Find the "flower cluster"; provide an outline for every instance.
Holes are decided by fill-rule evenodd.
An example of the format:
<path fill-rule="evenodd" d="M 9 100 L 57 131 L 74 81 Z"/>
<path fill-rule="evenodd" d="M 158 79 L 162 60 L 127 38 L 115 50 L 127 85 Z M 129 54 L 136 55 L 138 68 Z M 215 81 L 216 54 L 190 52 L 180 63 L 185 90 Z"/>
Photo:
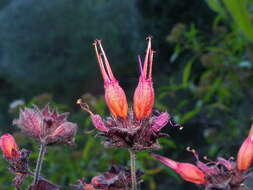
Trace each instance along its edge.
<path fill-rule="evenodd" d="M 19 119 L 13 120 L 13 124 L 17 125 L 24 133 L 39 141 L 40 143 L 48 145 L 55 144 L 73 144 L 75 133 L 76 135 L 76 128 L 77 128 L 76 124 L 67 121 L 68 113 L 59 114 L 57 109 L 51 110 L 47 104 L 41 111 L 38 107 L 34 106 L 34 108 L 26 108 L 20 111 Z"/>
<path fill-rule="evenodd" d="M 130 161 L 131 169 L 120 167 L 114 165 L 106 172 L 92 178 L 90 183 L 86 183 L 84 178 L 80 180 L 78 185 L 74 185 L 75 190 L 137 190 L 138 185 L 142 182 L 141 177 L 143 173 L 139 170 L 136 171 L 136 152 L 141 150 L 152 149 L 160 149 L 158 138 L 168 136 L 160 131 L 168 124 L 181 129 L 182 127 L 175 122 L 169 113 L 156 111 L 153 110 L 155 96 L 153 87 L 152 76 L 152 69 L 154 52 L 151 46 L 151 37 L 148 37 L 148 42 L 145 59 L 143 65 L 139 55 L 139 60 L 140 74 L 139 81 L 134 93 L 132 107 L 128 106 L 126 95 L 113 74 L 100 40 L 96 40 L 94 44 L 96 54 L 104 82 L 105 96 L 106 103 L 112 115 L 104 119 L 99 115 L 92 112 L 88 105 L 80 99 L 77 102 L 83 110 L 89 113 L 93 124 L 98 131 L 100 136 L 104 137 L 103 143 L 107 146 L 112 146 L 129 149 L 130 155 Z M 25 134 L 37 140 L 40 145 L 40 149 L 35 170 L 31 171 L 29 165 L 29 159 L 30 151 L 25 149 L 20 150 L 13 136 L 7 133 L 0 136 L 0 147 L 4 157 L 9 162 L 9 170 L 16 176 L 13 180 L 13 186 L 19 190 L 27 176 L 32 176 L 34 179 L 28 190 L 60 190 L 59 186 L 52 183 L 40 175 L 43 161 L 48 145 L 61 144 L 73 145 L 77 128 L 77 124 L 67 121 L 68 113 L 59 114 L 56 109 L 51 110 L 48 105 L 41 110 L 35 106 L 32 108 L 25 108 L 20 111 L 19 118 L 13 121 Z M 214 162 L 204 157 L 206 162 L 201 161 L 197 152 L 193 149 L 187 148 L 188 151 L 193 153 L 196 159 L 196 164 L 180 162 L 175 161 L 157 154 L 151 154 L 154 158 L 160 161 L 178 173 L 184 180 L 198 185 L 206 190 L 249 190 L 249 188 L 244 184 L 250 173 L 253 160 L 253 124 L 248 136 L 242 144 L 238 153 L 236 162 L 233 158 L 226 159 L 219 157 Z"/>
<path fill-rule="evenodd" d="M 234 190 L 245 190 L 249 189 L 244 183 L 245 179 L 247 178 L 250 171 L 250 167 L 253 161 L 253 124 L 251 130 L 248 136 L 244 141 L 239 150 L 236 161 L 234 161 L 233 157 L 227 160 L 221 157 L 217 157 L 217 161 L 211 161 L 204 157 L 208 161 L 207 163 L 201 162 L 197 153 L 194 149 L 187 148 L 187 150 L 193 153 L 196 159 L 196 165 L 185 163 L 177 162 L 168 158 L 156 154 L 152 154 L 154 158 L 155 158 L 177 172 L 184 180 L 203 186 L 207 190 L 219 189 Z"/>
<path fill-rule="evenodd" d="M 161 112 L 157 111 L 153 114 L 154 96 L 154 92 L 152 78 L 152 69 L 154 52 L 151 47 L 151 37 L 148 37 L 148 45 L 144 62 L 143 65 L 140 56 L 139 59 L 140 73 L 139 81 L 134 93 L 133 102 L 133 107 L 129 109 L 125 93 L 114 76 L 112 71 L 110 65 L 100 41 L 98 40 L 94 41 L 95 50 L 102 75 L 104 80 L 105 98 L 106 103 L 112 115 L 104 120 L 98 114 L 94 114 L 84 102 L 80 98 L 77 102 L 83 110 L 87 111 L 90 115 L 94 126 L 99 130 L 101 136 L 105 137 L 104 145 L 113 146 L 136 150 L 154 149 L 158 149 L 160 146 L 157 139 L 168 135 L 161 133 L 161 129 L 169 123 L 173 126 L 181 127 L 175 123 L 167 112 Z"/>
<path fill-rule="evenodd" d="M 15 176 L 12 182 L 14 187 L 18 190 L 20 190 L 20 187 L 23 183 L 27 176 L 34 176 L 34 183 L 30 186 L 29 186 L 28 190 L 59 190 L 58 186 L 53 184 L 46 179 L 40 176 L 40 172 L 43 161 L 44 155 L 46 151 L 46 146 L 54 144 L 73 144 L 76 131 L 76 124 L 66 121 L 67 117 L 67 113 L 59 114 L 57 110 L 50 110 L 49 106 L 45 106 L 44 110 L 40 110 L 35 105 L 34 108 L 26 108 L 20 111 L 19 119 L 14 120 L 13 123 L 17 125 L 24 133 L 37 140 L 41 146 L 40 153 L 38 157 L 36 168 L 34 172 L 30 170 L 28 161 L 29 159 L 30 151 L 25 149 L 20 150 L 13 136 L 7 133 L 2 135 L 0 138 L 0 148 L 9 164 L 9 169 Z"/>

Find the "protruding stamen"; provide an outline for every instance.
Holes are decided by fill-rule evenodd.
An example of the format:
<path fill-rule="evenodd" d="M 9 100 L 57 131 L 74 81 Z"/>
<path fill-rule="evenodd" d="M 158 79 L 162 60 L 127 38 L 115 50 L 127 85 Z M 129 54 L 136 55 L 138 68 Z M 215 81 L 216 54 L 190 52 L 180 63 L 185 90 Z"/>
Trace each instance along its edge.
<path fill-rule="evenodd" d="M 151 36 L 150 36 L 146 38 L 148 39 L 146 40 L 150 41 L 148 43 L 148 47 L 147 47 L 145 59 L 143 68 L 142 77 L 144 79 L 146 79 L 147 75 L 147 71 L 148 65 L 149 56 L 151 49 Z"/>
<path fill-rule="evenodd" d="M 101 70 L 101 71 L 104 81 L 109 82 L 110 80 L 105 69 L 103 61 L 101 56 L 98 51 L 97 44 L 97 40 L 95 40 L 95 42 L 93 44 L 95 48 L 96 55 L 98 60 L 99 66 Z"/>
<path fill-rule="evenodd" d="M 91 115 L 94 115 L 90 109 L 89 108 L 88 104 L 84 102 L 83 101 L 82 99 L 78 99 L 76 103 L 80 105 L 81 109 L 82 109 L 87 112 Z"/>
<path fill-rule="evenodd" d="M 178 130 L 182 130 L 183 128 L 184 127 L 175 122 L 174 118 L 172 117 L 171 116 L 169 123 L 172 127 L 176 127 L 180 129 Z"/>
<path fill-rule="evenodd" d="M 192 148 L 188 146 L 186 149 L 187 151 L 193 153 L 194 156 L 197 161 L 199 161 L 199 156 L 195 149 Z"/>
<path fill-rule="evenodd" d="M 152 80 L 152 70 L 153 60 L 153 56 L 154 52 L 151 48 L 150 53 L 149 66 L 149 74 L 148 79 L 151 80 Z"/>
<path fill-rule="evenodd" d="M 109 62 L 107 58 L 101 43 L 101 40 L 97 40 L 98 43 L 102 52 L 103 57 L 105 61 L 105 65 L 110 79 L 112 80 L 116 79 L 115 78 L 112 72 L 111 68 L 109 64 Z"/>
<path fill-rule="evenodd" d="M 206 164 L 210 165 L 211 164 L 218 165 L 218 162 L 216 162 L 208 158 L 208 156 L 204 156 L 203 159 L 209 162 Z"/>
<path fill-rule="evenodd" d="M 138 54 L 138 59 L 140 72 L 142 75 L 143 70 L 142 65 L 142 61 L 140 56 Z"/>

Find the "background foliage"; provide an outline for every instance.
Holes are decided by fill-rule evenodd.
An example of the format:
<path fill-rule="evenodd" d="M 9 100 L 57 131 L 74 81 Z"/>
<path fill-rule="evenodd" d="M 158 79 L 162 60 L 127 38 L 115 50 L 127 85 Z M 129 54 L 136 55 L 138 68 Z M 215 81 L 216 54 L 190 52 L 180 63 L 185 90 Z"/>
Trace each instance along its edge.
<path fill-rule="evenodd" d="M 14 132 L 20 146 L 33 150 L 31 163 L 34 164 L 37 156 L 38 146 L 31 140 L 12 127 L 12 120 L 17 117 L 18 109 L 15 105 L 16 100 L 23 100 L 28 107 L 35 103 L 42 107 L 48 102 L 62 111 L 67 111 L 71 113 L 71 120 L 80 124 L 75 147 L 51 147 L 48 152 L 43 170 L 43 174 L 47 176 L 53 181 L 60 184 L 67 189 L 67 184 L 75 184 L 77 179 L 84 177 L 88 179 L 97 174 L 106 170 L 110 164 L 128 165 L 128 151 L 104 148 L 96 137 L 87 114 L 81 111 L 75 103 L 77 98 L 83 96 L 95 112 L 107 116 L 108 112 L 103 101 L 103 85 L 92 45 L 94 39 L 102 39 L 115 74 L 131 100 L 133 92 L 138 80 L 137 55 L 143 55 L 146 43 L 145 37 L 150 34 L 154 37 L 155 60 L 154 69 L 154 82 L 156 94 L 156 108 L 168 111 L 184 126 L 184 130 L 180 131 L 168 127 L 164 130 L 169 133 L 172 138 L 160 140 L 164 147 L 159 153 L 180 161 L 194 162 L 193 156 L 184 150 L 188 146 L 193 147 L 199 151 L 202 156 L 207 155 L 211 158 L 218 156 L 236 156 L 237 151 L 247 132 L 251 123 L 253 99 L 252 89 L 253 35 L 252 16 L 253 0 L 184 0 L 180 1 L 174 0 L 167 1 L 155 0 L 125 1 L 111 0 L 81 0 L 69 1 L 65 0 L 43 1 L 28 0 L 24 1 L 16 0 L 1 0 L 0 5 L 0 120 L 1 132 Z M 175 190 L 186 189 L 197 189 L 194 185 L 181 181 L 173 171 L 151 159 L 147 152 L 138 154 L 138 167 L 145 171 L 143 189 L 157 189 L 162 190 L 171 187 Z M 11 178 L 6 169 L 6 162 L 1 158 L 0 163 L 0 189 L 10 189 Z"/>

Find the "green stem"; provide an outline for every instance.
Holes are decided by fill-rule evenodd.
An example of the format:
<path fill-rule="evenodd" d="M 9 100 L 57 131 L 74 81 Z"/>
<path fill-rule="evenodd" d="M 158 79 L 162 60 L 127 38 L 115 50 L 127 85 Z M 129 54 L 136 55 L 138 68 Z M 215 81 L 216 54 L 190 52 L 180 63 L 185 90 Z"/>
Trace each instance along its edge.
<path fill-rule="evenodd" d="M 131 172 L 132 189 L 133 190 L 137 190 L 137 186 L 136 173 L 136 154 L 134 150 L 129 149 L 130 156 Z"/>
<path fill-rule="evenodd" d="M 44 158 L 46 151 L 46 146 L 45 144 L 41 144 L 40 146 L 40 150 L 36 165 L 36 168 L 34 174 L 34 178 L 33 185 L 37 185 L 41 170 Z"/>

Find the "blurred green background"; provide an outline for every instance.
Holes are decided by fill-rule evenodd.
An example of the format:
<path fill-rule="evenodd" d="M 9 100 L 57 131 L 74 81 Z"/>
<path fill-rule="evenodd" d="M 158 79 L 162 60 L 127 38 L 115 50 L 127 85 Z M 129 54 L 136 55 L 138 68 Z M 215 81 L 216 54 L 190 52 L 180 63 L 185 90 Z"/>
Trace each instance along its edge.
<path fill-rule="evenodd" d="M 194 162 L 193 156 L 185 150 L 188 145 L 199 151 L 201 156 L 208 155 L 212 159 L 221 156 L 227 157 L 236 156 L 239 147 L 248 132 L 252 118 L 253 96 L 253 0 L 247 0 L 147 0 L 56 0 L 50 1 L 22 0 L 0 0 L 0 131 L 14 133 L 20 147 L 32 149 L 31 164 L 34 168 L 39 146 L 12 126 L 12 120 L 17 117 L 19 106 L 36 104 L 42 107 L 48 102 L 62 111 L 71 112 L 70 120 L 78 123 L 79 128 L 75 147 L 52 147 L 48 149 L 42 173 L 55 183 L 62 185 L 63 189 L 70 189 L 67 185 L 76 183 L 77 179 L 85 177 L 89 180 L 93 176 L 106 171 L 110 164 L 129 165 L 129 156 L 127 151 L 103 147 L 94 132 L 88 133 L 93 127 L 87 114 L 81 111 L 75 101 L 82 96 L 95 112 L 107 116 L 108 112 L 103 99 L 103 83 L 92 45 L 93 39 L 101 39 L 115 74 L 121 85 L 125 89 L 130 102 L 138 80 L 137 55 L 145 56 L 146 36 L 152 35 L 155 55 L 153 80 L 156 94 L 156 108 L 171 113 L 185 128 L 181 131 L 168 127 L 164 131 L 170 134 L 171 138 L 159 140 L 164 148 L 155 152 L 180 161 Z M 171 189 L 175 190 L 196 189 L 194 185 L 183 181 L 172 171 L 151 158 L 147 152 L 138 153 L 138 165 L 145 173 L 142 189 L 157 190 Z M 6 161 L 0 158 L 0 189 L 14 189 L 10 186 L 12 176 L 8 173 Z"/>

